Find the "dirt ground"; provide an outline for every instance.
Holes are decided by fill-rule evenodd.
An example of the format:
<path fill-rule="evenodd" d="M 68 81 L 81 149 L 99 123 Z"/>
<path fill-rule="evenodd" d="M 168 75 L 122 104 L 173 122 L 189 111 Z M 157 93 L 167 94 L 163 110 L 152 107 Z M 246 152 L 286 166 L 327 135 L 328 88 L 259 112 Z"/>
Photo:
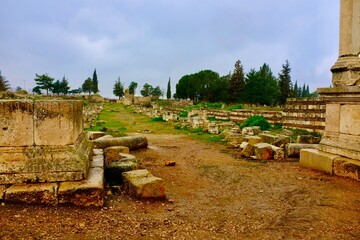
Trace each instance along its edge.
<path fill-rule="evenodd" d="M 141 201 L 130 198 L 114 189 L 112 194 L 107 196 L 105 208 L 82 208 L 74 206 L 28 206 L 9 204 L 0 207 L 0 239 L 360 239 L 360 183 L 353 180 L 332 176 L 300 167 L 297 162 L 263 162 L 237 159 L 221 144 L 200 142 L 183 135 L 170 135 L 142 134 L 148 137 L 150 148 L 132 153 L 143 160 L 143 166 L 166 181 L 167 201 Z M 175 161 L 177 166 L 167 167 L 163 164 L 167 161 Z"/>

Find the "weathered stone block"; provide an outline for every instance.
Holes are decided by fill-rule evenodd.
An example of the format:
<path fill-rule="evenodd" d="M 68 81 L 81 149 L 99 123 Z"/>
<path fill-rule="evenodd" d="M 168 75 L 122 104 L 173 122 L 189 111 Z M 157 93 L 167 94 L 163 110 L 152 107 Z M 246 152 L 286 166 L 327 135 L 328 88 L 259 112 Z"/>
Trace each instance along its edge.
<path fill-rule="evenodd" d="M 104 168 L 104 156 L 102 155 L 93 155 L 91 161 L 91 167 L 97 167 Z"/>
<path fill-rule="evenodd" d="M 285 153 L 283 148 L 277 147 L 273 145 L 270 145 L 272 149 L 273 153 L 273 156 L 274 160 L 279 161 L 284 161 L 285 159 Z"/>
<path fill-rule="evenodd" d="M 340 104 L 327 104 L 326 107 L 326 118 L 325 131 L 329 133 L 339 133 L 340 123 Z"/>
<path fill-rule="evenodd" d="M 140 170 L 136 170 L 123 173 L 124 182 L 125 190 L 129 195 L 139 198 L 148 198 L 165 199 L 166 195 L 165 191 L 166 191 L 165 183 L 163 179 L 154 176 L 148 171 L 144 169 Z"/>
<path fill-rule="evenodd" d="M 119 160 L 121 158 L 120 153 L 130 154 L 129 153 L 129 148 L 124 146 L 113 146 L 104 149 L 105 157 L 105 165 L 107 165 L 111 163 L 113 161 Z"/>
<path fill-rule="evenodd" d="M 347 105 L 342 105 L 340 108 L 340 133 L 353 135 L 360 136 L 360 104 L 354 105 L 356 104 L 345 104 Z"/>
<path fill-rule="evenodd" d="M 100 131 L 91 131 L 87 133 L 89 134 L 88 135 L 90 140 L 94 140 L 99 138 L 105 136 L 105 133 Z"/>
<path fill-rule="evenodd" d="M 43 183 L 41 184 L 33 184 L 13 185 L 6 190 L 5 197 L 6 202 L 22 203 L 31 204 L 38 204 L 57 205 L 57 197 L 56 195 L 58 187 L 56 183 Z"/>
<path fill-rule="evenodd" d="M 232 144 L 241 144 L 244 140 L 244 138 L 242 134 L 234 133 L 230 132 L 230 134 L 224 139 L 227 141 Z"/>
<path fill-rule="evenodd" d="M 245 135 L 253 136 L 258 134 L 262 131 L 261 130 L 259 126 L 255 126 L 251 127 L 244 127 L 242 130 L 242 134 Z"/>
<path fill-rule="evenodd" d="M 43 145 L 41 146 L 50 145 L 71 145 L 75 143 L 83 129 L 82 122 L 82 102 L 70 100 L 64 101 L 34 101 L 34 139 L 35 145 Z"/>
<path fill-rule="evenodd" d="M 284 147 L 291 142 L 291 138 L 289 136 L 281 135 L 282 136 L 278 136 L 278 138 L 271 144 L 278 147 Z"/>
<path fill-rule="evenodd" d="M 329 174 L 333 174 L 333 168 L 334 160 L 340 156 L 332 154 L 331 154 L 316 150 L 317 149 L 302 149 L 300 152 L 300 165 L 317 170 L 323 171 L 329 173 Z"/>
<path fill-rule="evenodd" d="M 115 161 L 106 166 L 106 167 L 104 172 L 106 181 L 110 185 L 120 185 L 124 183 L 122 173 L 135 170 L 139 168 L 139 164 L 138 162 L 130 161 Z"/>
<path fill-rule="evenodd" d="M 261 141 L 261 137 L 255 136 L 248 136 L 250 137 L 245 137 L 245 138 L 248 142 L 250 144 L 254 146 L 255 144 L 260 143 L 261 143 L 262 139 Z"/>
<path fill-rule="evenodd" d="M 92 154 L 92 144 L 84 134 L 82 134 L 74 145 L 58 146 L 40 146 L 18 147 L 4 147 L 0 148 L 0 184 L 29 183 L 68 181 L 83 180 L 87 175 L 89 167 L 90 157 Z"/>
<path fill-rule="evenodd" d="M 321 138 L 312 136 L 313 135 L 299 135 L 297 138 L 297 143 L 302 144 L 318 144 L 320 142 Z"/>
<path fill-rule="evenodd" d="M 241 152 L 241 156 L 243 156 L 247 158 L 248 158 L 253 155 L 254 151 L 254 146 L 248 143 L 247 143 Z"/>
<path fill-rule="evenodd" d="M 25 146 L 32 146 L 34 143 L 34 138 L 33 105 L 33 101 L 25 100 L 0 100 L 0 147 L 7 147 L 12 146 L 16 147 Z"/>
<path fill-rule="evenodd" d="M 294 158 L 299 158 L 300 156 L 300 150 L 303 149 L 316 149 L 318 148 L 318 144 L 307 144 L 289 143 L 291 144 L 287 144 L 285 148 L 286 154 L 287 157 Z"/>
<path fill-rule="evenodd" d="M 334 174 L 340 176 L 347 177 L 360 181 L 360 161 L 358 160 L 350 159 L 341 157 L 334 159 Z"/>
<path fill-rule="evenodd" d="M 102 149 L 93 149 L 93 155 L 104 155 L 104 150 Z"/>
<path fill-rule="evenodd" d="M 260 160 L 267 160 L 272 159 L 273 155 L 273 151 L 271 145 L 266 143 L 259 143 L 254 145 L 255 157 Z"/>
<path fill-rule="evenodd" d="M 134 150 L 142 148 L 147 148 L 148 144 L 147 138 L 143 136 L 130 136 L 128 137 L 120 137 L 105 139 L 97 139 L 93 141 L 94 147 L 95 148 L 105 149 L 105 148 L 113 146 L 124 146 L 128 147 L 131 151 Z"/>
<path fill-rule="evenodd" d="M 95 168 L 90 168 L 88 178 L 82 181 L 66 182 L 61 182 L 59 186 L 58 195 L 59 203 L 71 203 L 75 205 L 84 206 L 102 206 L 104 202 L 104 169 L 97 167 L 93 167 Z"/>

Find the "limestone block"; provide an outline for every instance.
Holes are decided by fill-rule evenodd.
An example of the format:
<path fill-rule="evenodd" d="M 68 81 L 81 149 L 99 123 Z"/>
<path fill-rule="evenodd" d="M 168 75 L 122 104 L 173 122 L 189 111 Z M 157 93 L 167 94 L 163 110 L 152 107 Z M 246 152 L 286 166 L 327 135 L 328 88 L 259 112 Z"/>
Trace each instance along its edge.
<path fill-rule="evenodd" d="M 26 100 L 0 100 L 0 147 L 6 146 L 4 147 L 12 146 L 16 147 L 21 146 L 32 146 L 34 143 L 34 137 L 33 108 L 33 102 Z"/>
<path fill-rule="evenodd" d="M 274 135 L 266 133 L 261 133 L 260 132 L 259 137 L 261 137 L 261 141 L 265 143 L 272 144 L 276 141 L 278 137 Z"/>
<path fill-rule="evenodd" d="M 95 140 L 101 141 L 102 140 L 114 138 L 112 135 L 105 135 L 96 139 Z"/>
<path fill-rule="evenodd" d="M 104 155 L 104 150 L 102 149 L 93 149 L 93 155 Z"/>
<path fill-rule="evenodd" d="M 208 132 L 211 134 L 219 134 L 219 129 L 218 125 L 214 124 L 210 124 L 208 127 Z"/>
<path fill-rule="evenodd" d="M 319 137 L 315 137 L 311 135 L 299 135 L 297 138 L 297 143 L 302 144 L 317 144 L 319 143 L 321 139 Z"/>
<path fill-rule="evenodd" d="M 104 168 L 104 156 L 102 155 L 93 155 L 92 158 L 90 165 L 91 163 L 91 167 L 95 167 Z"/>
<path fill-rule="evenodd" d="M 87 133 L 89 134 L 88 135 L 90 140 L 94 140 L 99 138 L 105 136 L 105 133 L 100 131 L 91 131 Z"/>
<path fill-rule="evenodd" d="M 334 160 L 334 174 L 340 176 L 347 177 L 360 181 L 360 161 L 352 159 L 340 157 Z"/>
<path fill-rule="evenodd" d="M 266 143 L 258 143 L 254 145 L 255 157 L 260 160 L 267 160 L 272 159 L 273 155 L 273 151 L 271 145 Z"/>
<path fill-rule="evenodd" d="M 136 170 L 123 173 L 125 191 L 130 195 L 139 198 L 148 198 L 165 199 L 166 195 L 165 191 L 166 191 L 165 183 L 163 179 L 153 176 L 147 169 L 143 169 L 141 170 Z"/>
<path fill-rule="evenodd" d="M 243 149 L 250 143 L 246 142 L 243 142 L 240 144 L 240 148 Z"/>
<path fill-rule="evenodd" d="M 252 127 L 244 127 L 242 130 L 242 134 L 245 135 L 253 136 L 258 134 L 262 131 L 261 130 L 259 126 L 256 126 Z"/>
<path fill-rule="evenodd" d="M 289 143 L 291 144 L 287 144 L 285 148 L 286 156 L 288 157 L 295 158 L 299 158 L 300 156 L 300 150 L 303 149 L 316 149 L 318 148 L 318 144 L 305 144 Z"/>
<path fill-rule="evenodd" d="M 333 174 L 333 164 L 335 159 L 339 157 L 338 155 L 331 154 L 327 153 L 314 149 L 302 149 L 300 152 L 300 165 L 317 170 L 323 171 L 329 173 L 329 174 Z"/>
<path fill-rule="evenodd" d="M 241 144 L 244 140 L 244 138 L 242 134 L 234 133 L 230 132 L 230 134 L 224 139 L 228 142 L 234 144 Z"/>
<path fill-rule="evenodd" d="M 331 132 L 338 133 L 340 128 L 340 104 L 327 104 L 326 107 L 326 118 L 325 131 L 327 132 Z"/>
<path fill-rule="evenodd" d="M 6 189 L 7 189 L 6 185 L 0 185 L 0 201 L 4 199 Z"/>
<path fill-rule="evenodd" d="M 360 104 L 357 105 L 353 104 L 345 104 L 347 105 L 342 105 L 340 109 L 340 133 L 353 135 L 360 136 Z"/>
<path fill-rule="evenodd" d="M 291 138 L 289 136 L 281 135 L 282 136 L 278 136 L 278 138 L 271 144 L 278 147 L 284 147 L 291 142 Z"/>
<path fill-rule="evenodd" d="M 13 185 L 9 187 L 6 191 L 5 196 L 5 201 L 8 202 L 20 203 L 33 204 L 38 204 L 57 205 L 57 197 L 56 195 L 58 187 L 56 183 L 42 183 L 40 184 L 31 184 Z"/>
<path fill-rule="evenodd" d="M 94 167 L 95 168 L 90 168 L 88 177 L 84 180 L 80 181 L 68 182 L 64 182 L 60 183 L 58 193 L 58 197 L 59 203 L 71 203 L 75 205 L 84 206 L 102 206 L 104 203 L 104 171 L 102 168 Z"/>
<path fill-rule="evenodd" d="M 82 134 L 74 145 L 58 146 L 42 146 L 20 147 L 4 147 L 0 148 L 0 184 L 29 183 L 68 181 L 83 180 L 87 175 L 90 161 L 90 157 L 92 154 L 92 144 L 84 134 Z"/>
<path fill-rule="evenodd" d="M 130 154 L 129 153 L 129 148 L 124 146 L 113 146 L 104 149 L 105 157 L 105 165 L 107 165 L 111 163 L 113 161 L 119 160 L 121 157 L 120 153 Z"/>
<path fill-rule="evenodd" d="M 285 159 L 285 152 L 283 148 L 277 147 L 273 145 L 270 145 L 272 149 L 273 153 L 273 156 L 274 160 L 279 161 L 284 161 Z"/>
<path fill-rule="evenodd" d="M 35 145 L 69 145 L 74 144 L 77 139 L 83 130 L 82 115 L 82 102 L 80 101 L 69 100 L 65 101 L 34 101 L 34 139 Z"/>
<path fill-rule="evenodd" d="M 93 141 L 94 147 L 95 148 L 105 149 L 105 148 L 113 146 L 124 146 L 128 147 L 130 151 L 142 148 L 147 148 L 148 144 L 147 138 L 143 136 L 131 136 L 127 137 L 120 137 L 105 139 L 97 139 Z"/>
<path fill-rule="evenodd" d="M 122 173 L 139 169 L 139 164 L 138 162 L 130 161 L 115 161 L 106 166 L 106 167 L 104 172 L 106 181 L 110 185 L 120 185 L 124 183 Z"/>
<path fill-rule="evenodd" d="M 243 149 L 240 154 L 245 157 L 248 158 L 253 155 L 254 151 L 254 146 L 248 143 L 247 143 Z"/>
<path fill-rule="evenodd" d="M 261 143 L 262 139 L 261 141 L 261 137 L 255 136 L 252 136 L 244 138 L 247 139 L 248 143 L 254 146 L 255 144 L 260 143 Z"/>

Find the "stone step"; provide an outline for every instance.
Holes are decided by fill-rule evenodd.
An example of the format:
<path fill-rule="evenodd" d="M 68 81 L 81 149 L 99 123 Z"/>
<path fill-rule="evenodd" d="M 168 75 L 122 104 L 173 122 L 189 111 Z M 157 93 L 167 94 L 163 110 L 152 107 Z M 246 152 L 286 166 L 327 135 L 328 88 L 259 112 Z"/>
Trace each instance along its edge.
<path fill-rule="evenodd" d="M 136 170 L 123 173 L 125 191 L 131 196 L 139 198 L 166 199 L 166 189 L 164 180 L 160 178 L 153 176 L 149 171 L 145 169 Z"/>
<path fill-rule="evenodd" d="M 104 171 L 106 182 L 110 185 L 119 185 L 123 184 L 123 178 L 122 173 L 129 171 L 135 170 L 139 168 L 139 161 L 135 156 L 128 154 L 120 153 L 119 155 L 119 159 L 111 162 L 107 165 L 105 167 L 105 171 Z"/>
<path fill-rule="evenodd" d="M 36 184 L 15 184 L 6 189 L 5 196 L 5 201 L 8 202 L 18 203 L 35 204 L 57 205 L 58 201 L 57 197 L 57 193 L 58 185 L 55 183 L 40 183 Z"/>

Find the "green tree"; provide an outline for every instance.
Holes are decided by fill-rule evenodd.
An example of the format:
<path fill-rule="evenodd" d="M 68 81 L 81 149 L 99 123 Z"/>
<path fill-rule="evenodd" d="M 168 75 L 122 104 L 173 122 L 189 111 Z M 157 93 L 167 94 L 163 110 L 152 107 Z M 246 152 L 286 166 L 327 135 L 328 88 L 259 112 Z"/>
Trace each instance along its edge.
<path fill-rule="evenodd" d="M 286 59 L 285 64 L 282 65 L 282 69 L 280 73 L 279 74 L 279 85 L 281 94 L 280 99 L 280 104 L 285 104 L 287 98 L 292 97 L 294 96 L 290 73 L 291 71 L 290 65 L 288 59 L 287 61 Z"/>
<path fill-rule="evenodd" d="M 136 89 L 138 85 L 138 83 L 137 83 L 133 81 L 132 81 L 129 86 L 129 92 L 131 95 L 135 95 Z"/>
<path fill-rule="evenodd" d="M 1 70 L 0 73 L 0 91 L 5 91 L 10 89 L 10 87 L 9 83 L 3 75 L 1 75 Z"/>
<path fill-rule="evenodd" d="M 86 79 L 82 85 L 82 88 L 83 92 L 88 92 L 89 96 L 93 91 L 93 82 L 91 78 L 90 77 Z"/>
<path fill-rule="evenodd" d="M 274 105 L 279 103 L 279 99 L 281 94 L 277 79 L 274 77 L 270 68 L 265 62 L 260 68 L 259 71 L 252 69 L 250 71 L 246 76 L 245 80 L 246 86 L 245 84 L 244 94 L 248 102 L 252 104 L 269 105 Z"/>
<path fill-rule="evenodd" d="M 36 83 L 37 87 L 38 85 L 39 89 L 41 89 L 45 90 L 47 95 L 49 94 L 49 91 L 51 91 L 53 84 L 54 78 L 51 77 L 46 74 L 40 75 L 36 74 L 36 78 L 34 79 Z"/>
<path fill-rule="evenodd" d="M 229 97 L 230 102 L 239 102 L 241 98 L 241 95 L 244 90 L 245 86 L 244 74 L 243 67 L 240 60 L 237 60 L 234 67 L 234 71 L 232 75 L 231 76 L 229 83 Z"/>
<path fill-rule="evenodd" d="M 124 86 L 122 82 L 121 84 L 120 77 L 117 78 L 119 79 L 115 82 L 113 90 L 113 94 L 119 98 L 119 99 L 124 96 Z"/>
<path fill-rule="evenodd" d="M 170 99 L 171 97 L 171 89 L 170 76 L 169 78 L 167 88 L 167 92 L 166 93 L 167 99 Z"/>
<path fill-rule="evenodd" d="M 65 95 L 68 94 L 70 87 L 68 85 L 68 81 L 65 77 L 65 74 L 60 82 L 60 80 L 55 81 L 53 84 L 52 89 L 52 93 L 60 95 L 61 94 Z"/>
<path fill-rule="evenodd" d="M 147 84 L 144 84 L 143 88 L 140 92 L 143 97 L 147 97 L 152 95 L 153 88 L 150 84 L 146 83 Z"/>
<path fill-rule="evenodd" d="M 151 92 L 151 96 L 155 97 L 159 97 L 162 96 L 163 93 L 162 92 L 159 86 L 156 86 L 158 87 L 153 88 Z"/>
<path fill-rule="evenodd" d="M 98 84 L 98 80 L 96 70 L 96 69 L 95 67 L 93 74 L 93 80 L 92 78 L 93 86 L 93 90 L 91 90 L 95 93 L 98 93 L 99 91 Z"/>
<path fill-rule="evenodd" d="M 297 81 L 296 81 L 293 88 L 293 94 L 295 98 L 299 97 L 298 86 Z"/>

